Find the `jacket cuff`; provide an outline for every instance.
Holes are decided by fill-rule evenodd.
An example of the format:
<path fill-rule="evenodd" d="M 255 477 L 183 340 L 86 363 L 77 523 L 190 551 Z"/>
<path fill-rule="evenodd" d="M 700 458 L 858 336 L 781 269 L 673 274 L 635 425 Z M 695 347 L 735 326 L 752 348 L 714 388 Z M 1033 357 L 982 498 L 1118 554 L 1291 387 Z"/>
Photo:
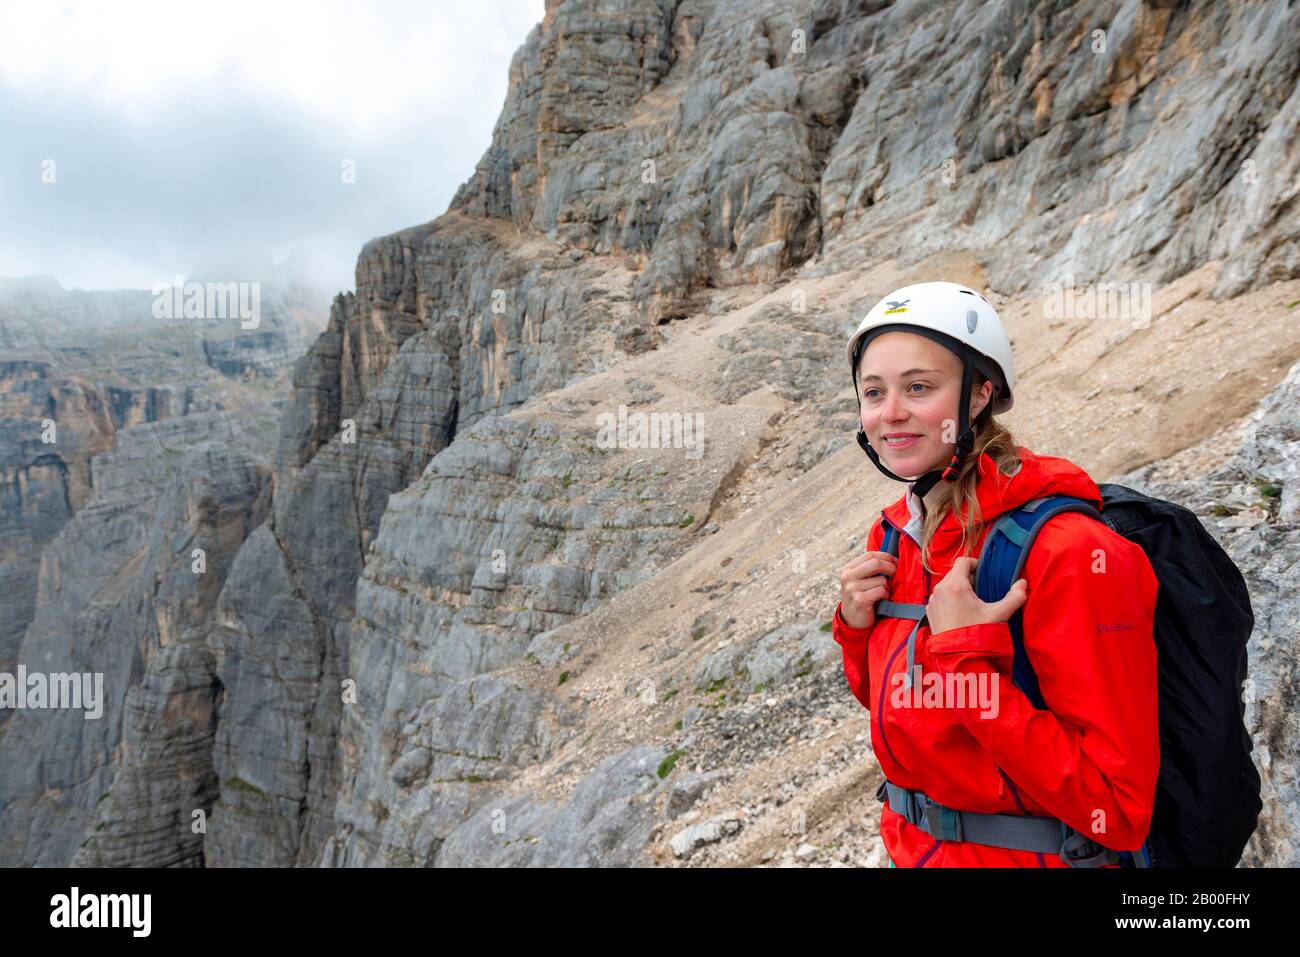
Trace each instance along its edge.
<path fill-rule="evenodd" d="M 1011 633 L 1006 621 L 963 626 L 931 634 L 927 640 L 927 649 L 933 655 L 949 653 L 975 654 L 995 658 L 1012 656 L 1014 651 Z"/>
<path fill-rule="evenodd" d="M 849 625 L 844 619 L 841 613 L 841 605 L 837 604 L 833 619 L 832 637 L 841 645 L 846 641 L 862 641 L 868 638 L 872 632 L 873 627 L 859 628 Z"/>

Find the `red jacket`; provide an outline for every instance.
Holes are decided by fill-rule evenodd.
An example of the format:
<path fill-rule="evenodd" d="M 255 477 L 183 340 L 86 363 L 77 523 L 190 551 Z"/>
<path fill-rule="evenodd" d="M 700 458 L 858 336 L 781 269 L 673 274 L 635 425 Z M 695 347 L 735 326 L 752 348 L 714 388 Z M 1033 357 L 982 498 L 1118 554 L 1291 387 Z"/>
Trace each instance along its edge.
<path fill-rule="evenodd" d="M 872 629 L 850 628 L 837 605 L 831 633 L 842 648 L 845 674 L 853 694 L 871 713 L 870 744 L 887 779 L 900 786 L 920 790 L 949 807 L 980 812 L 1055 816 L 1108 848 L 1135 851 L 1145 840 L 1152 814 L 1159 764 L 1156 650 L 1152 633 L 1158 581 L 1143 550 L 1089 516 L 1070 512 L 1050 519 L 1035 541 L 1025 567 L 1029 595 L 1023 609 L 1024 642 L 1048 710 L 1037 710 L 1011 681 L 1012 641 L 1008 623 L 977 624 L 934 634 L 923 624 L 915 641 L 915 661 L 923 673 L 973 673 L 979 682 L 1000 674 L 997 705 L 897 706 L 918 697 L 898 697 L 912 620 L 878 617 Z M 1079 496 L 1100 510 L 1101 493 L 1087 473 L 1065 459 L 1036 455 L 1021 446 L 1021 466 L 1011 478 L 1000 472 L 989 455 L 980 455 L 977 495 L 985 521 L 1039 496 L 1055 493 Z M 1067 867 L 1059 856 L 962 842 L 939 841 L 882 803 L 881 835 L 896 867 Z M 932 536 L 930 555 L 933 576 L 922 569 L 919 544 L 905 531 L 900 535 L 898 570 L 888 596 L 895 602 L 923 604 L 958 556 L 961 531 L 950 511 Z M 920 537 L 920 506 L 909 490 L 881 515 L 903 531 L 916 514 L 912 530 Z M 883 524 L 878 519 L 869 533 L 866 551 L 881 551 Z M 977 558 L 988 526 L 983 526 L 970 554 Z"/>

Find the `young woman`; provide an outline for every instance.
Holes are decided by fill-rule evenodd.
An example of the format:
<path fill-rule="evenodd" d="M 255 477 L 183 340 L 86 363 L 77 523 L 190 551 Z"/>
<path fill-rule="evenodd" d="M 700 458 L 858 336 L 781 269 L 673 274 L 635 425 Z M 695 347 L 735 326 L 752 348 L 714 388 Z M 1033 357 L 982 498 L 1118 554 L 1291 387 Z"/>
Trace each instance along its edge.
<path fill-rule="evenodd" d="M 1000 515 L 1041 496 L 1067 493 L 1102 509 L 1101 493 L 1085 471 L 1063 458 L 1034 455 L 992 417 L 1011 409 L 1014 374 L 1010 342 L 996 312 L 979 293 L 956 283 L 932 282 L 901 287 L 872 308 L 847 344 L 860 410 L 858 441 L 882 473 L 909 486 L 872 526 L 864 551 L 841 570 L 841 599 L 832 622 L 851 692 L 871 713 L 871 745 L 883 773 L 881 833 L 892 867 L 1032 867 L 1121 866 L 1118 851 L 1136 852 L 1141 867 L 1159 770 L 1156 650 L 1152 633 L 1158 582 L 1144 551 L 1089 515 L 1065 512 L 1048 520 L 1030 549 L 1022 578 L 1002 600 L 987 604 L 974 593 L 975 565 L 988 529 Z M 1013 642 L 1007 621 L 1020 611 L 1025 646 L 1047 708 L 1039 710 L 1012 680 Z M 897 559 L 880 550 L 886 521 L 899 531 Z M 891 616 L 910 605 L 913 618 Z"/>

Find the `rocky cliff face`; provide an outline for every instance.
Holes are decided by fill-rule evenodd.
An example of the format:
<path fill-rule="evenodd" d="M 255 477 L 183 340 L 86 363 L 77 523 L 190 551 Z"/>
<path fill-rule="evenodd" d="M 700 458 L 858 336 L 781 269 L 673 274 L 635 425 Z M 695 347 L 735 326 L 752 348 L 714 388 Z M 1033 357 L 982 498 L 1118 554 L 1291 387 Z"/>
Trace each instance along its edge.
<path fill-rule="evenodd" d="M 555 2 L 512 60 L 510 90 L 489 150 L 442 218 L 369 243 L 358 257 L 356 292 L 335 299 L 327 328 L 297 365 L 275 457 L 274 502 L 210 590 L 183 601 L 186 639 L 149 645 L 119 686 L 122 751 L 78 776 L 71 816 L 32 774 L 9 786 L 0 846 L 7 860 L 327 866 L 881 861 L 864 713 L 845 692 L 835 647 L 821 626 L 836 605 L 838 573 L 878 509 L 899 493 L 864 463 L 851 438 L 855 420 L 842 343 L 867 304 L 904 280 L 944 277 L 986 289 L 1013 335 L 1022 386 L 1009 425 L 1036 452 L 1070 456 L 1101 480 L 1189 449 L 1230 457 L 1240 426 L 1300 358 L 1297 187 L 1297 12 L 1286 5 L 764 2 Z M 1260 621 L 1251 730 L 1274 767 L 1266 821 L 1247 863 L 1290 863 L 1296 796 L 1286 789 L 1297 743 L 1286 723 L 1287 613 Z M 1260 605 L 1282 609 L 1294 586 L 1293 516 L 1276 505 L 1234 546 Z M 1043 284 L 1151 282 L 1150 318 L 1047 315 Z M 665 443 L 603 442 L 600 423 L 656 413 L 672 424 Z M 1251 441 L 1276 457 L 1253 471 L 1286 490 L 1295 437 L 1271 427 Z M 231 469 L 209 495 L 260 500 L 255 477 Z M 10 733 L 0 743 L 12 760 L 54 745 Z M 1217 503 L 1234 514 L 1255 504 L 1240 497 Z M 263 517 L 252 507 L 235 523 L 242 531 Z M 1268 409 L 1294 410 L 1290 389 Z"/>
<path fill-rule="evenodd" d="M 231 417 L 217 413 L 178 417 L 122 431 L 112 452 L 94 459 L 95 494 L 43 551 L 35 618 L 27 629 L 18 657 L 29 671 L 103 675 L 102 715 L 91 719 L 80 709 L 15 710 L 0 741 L 0 758 L 5 767 L 0 799 L 5 808 L 4 857 L 42 865 L 69 864 L 80 847 L 79 860 L 95 863 L 185 863 L 200 859 L 201 840 L 182 848 L 190 822 L 188 809 L 212 803 L 211 738 L 191 756 L 183 738 L 201 731 L 203 714 L 215 710 L 217 690 L 203 628 L 239 544 L 264 519 L 270 495 L 270 471 L 234 451 Z M 148 780 L 132 780 L 135 767 L 150 749 L 162 753 Z M 171 814 L 165 802 L 174 789 L 185 795 L 184 814 Z M 162 490 L 161 499 L 140 496 L 141 489 Z M 171 725 L 187 724 L 184 734 Z"/>
<path fill-rule="evenodd" d="M 231 560 L 246 537 L 268 514 L 277 402 L 283 401 L 291 360 L 319 326 L 310 320 L 310 302 L 268 287 L 259 328 L 243 339 L 238 321 L 157 320 L 151 292 L 66 290 L 43 278 L 0 283 L 0 670 L 102 674 L 102 715 L 88 721 L 80 711 L 0 710 L 0 854 L 7 860 L 64 864 L 202 862 L 202 835 L 172 830 L 166 799 L 176 789 L 187 809 L 211 803 L 216 788 L 211 769 L 212 729 L 182 733 L 169 725 L 196 722 L 188 681 L 215 714 L 212 655 L 206 648 L 206 626 Z M 172 738 L 199 733 L 180 747 Z"/>
<path fill-rule="evenodd" d="M 49 277 L 0 280 L 0 585 L 0 671 L 12 672 L 21 639 L 35 612 L 36 582 L 42 550 L 93 494 L 92 459 L 113 449 L 119 431 L 197 412 L 227 409 L 245 418 L 240 427 L 241 445 L 264 456 L 274 437 L 256 421 L 283 392 L 281 381 L 320 325 L 311 319 L 311 292 L 268 287 L 258 328 L 243 331 L 236 320 L 155 319 L 153 293 L 137 290 L 94 291 L 66 290 Z"/>
<path fill-rule="evenodd" d="M 59 378 L 52 362 L 39 359 L 10 358 L 0 364 L 0 488 L 4 497 L 0 513 L 0 582 L 4 614 L 0 616 L 0 670 L 11 672 L 25 629 L 33 618 L 40 552 L 90 495 L 90 463 L 93 456 L 111 448 L 115 424 L 107 395 L 78 377 Z M 153 412 L 169 413 L 171 394 L 161 400 L 155 393 Z M 49 421 L 56 423 L 53 437 L 62 442 L 56 446 L 41 440 Z M 61 437 L 56 429 L 59 422 L 63 423 Z"/>

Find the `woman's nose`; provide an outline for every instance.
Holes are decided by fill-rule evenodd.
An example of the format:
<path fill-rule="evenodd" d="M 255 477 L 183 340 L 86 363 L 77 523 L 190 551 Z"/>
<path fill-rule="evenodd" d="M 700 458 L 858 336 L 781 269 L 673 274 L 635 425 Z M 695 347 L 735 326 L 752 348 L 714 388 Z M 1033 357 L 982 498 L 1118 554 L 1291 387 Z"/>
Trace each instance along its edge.
<path fill-rule="evenodd" d="M 890 393 L 885 400 L 882 410 L 882 419 L 890 422 L 895 421 L 899 418 L 899 414 L 901 410 L 901 405 L 896 393 Z"/>

